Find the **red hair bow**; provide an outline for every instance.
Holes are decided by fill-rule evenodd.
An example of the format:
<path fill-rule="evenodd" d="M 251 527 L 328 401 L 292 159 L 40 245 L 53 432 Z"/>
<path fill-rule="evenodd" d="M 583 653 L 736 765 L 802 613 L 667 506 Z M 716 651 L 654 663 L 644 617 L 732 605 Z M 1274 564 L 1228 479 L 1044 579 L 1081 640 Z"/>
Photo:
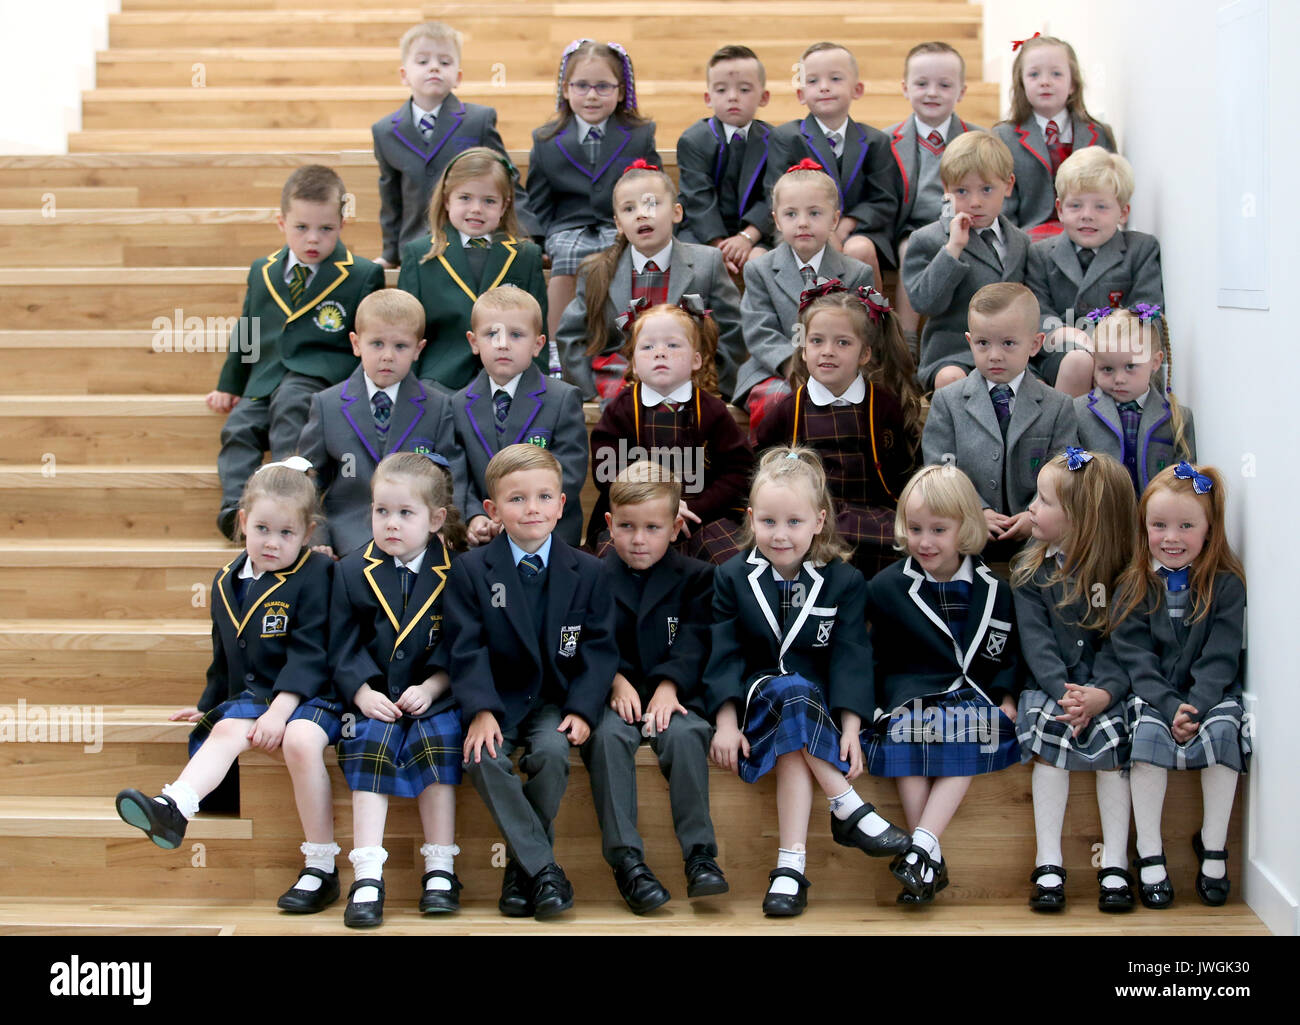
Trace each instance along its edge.
<path fill-rule="evenodd" d="M 788 167 L 786 173 L 803 170 L 820 171 L 824 172 L 825 168 L 818 162 L 809 158 L 805 157 L 796 164 Z"/>
<path fill-rule="evenodd" d="M 1036 31 L 1032 36 L 1027 39 L 1019 40 L 1013 40 L 1012 45 L 1012 49 L 1013 53 L 1019 50 L 1030 39 L 1040 37 L 1041 33 Z"/>
<path fill-rule="evenodd" d="M 660 167 L 649 163 L 643 158 L 638 158 L 625 167 L 623 173 L 625 174 L 632 170 L 638 170 L 661 171 Z"/>
<path fill-rule="evenodd" d="M 891 305 L 885 296 L 870 286 L 860 286 L 856 289 L 850 290 L 838 279 L 830 279 L 802 292 L 800 296 L 799 309 L 801 313 L 815 300 L 828 295 L 844 292 L 856 298 L 866 307 L 870 321 L 878 325 L 884 315 L 893 311 Z"/>
<path fill-rule="evenodd" d="M 838 292 L 844 292 L 848 291 L 841 280 L 832 278 L 805 290 L 800 295 L 799 307 L 800 313 L 816 299 Z"/>

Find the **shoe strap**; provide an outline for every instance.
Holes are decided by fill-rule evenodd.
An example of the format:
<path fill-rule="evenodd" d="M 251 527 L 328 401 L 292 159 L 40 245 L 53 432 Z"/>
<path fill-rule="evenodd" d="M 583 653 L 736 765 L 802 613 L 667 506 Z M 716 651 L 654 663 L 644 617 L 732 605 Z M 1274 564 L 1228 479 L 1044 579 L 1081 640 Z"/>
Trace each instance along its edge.
<path fill-rule="evenodd" d="M 639 862 L 632 866 L 624 868 L 620 868 L 619 872 L 625 883 L 631 883 L 640 878 L 645 877 L 654 878 L 652 872 L 644 862 Z"/>
<path fill-rule="evenodd" d="M 806 888 L 812 885 L 808 879 L 801 873 L 794 869 L 786 867 L 778 867 L 770 872 L 769 877 L 769 882 L 774 882 L 777 878 L 784 877 L 793 879 L 802 887 Z"/>
<path fill-rule="evenodd" d="M 381 898 L 385 895 L 384 879 L 363 878 L 355 881 L 349 889 L 348 895 L 349 901 L 358 889 L 367 886 L 372 886 L 377 888 Z"/>
<path fill-rule="evenodd" d="M 458 893 L 463 889 L 462 885 L 458 878 L 452 873 L 442 870 L 431 870 L 423 875 L 421 879 L 422 888 L 425 888 L 430 879 L 437 878 L 445 879 L 449 881 L 453 892 Z M 447 892 L 445 891 L 432 891 L 435 892 Z"/>
<path fill-rule="evenodd" d="M 873 804 L 869 803 L 865 803 L 851 813 L 848 818 L 843 820 L 843 830 L 849 831 L 856 827 L 859 821 L 876 810 Z"/>
<path fill-rule="evenodd" d="M 305 867 L 299 871 L 298 879 L 300 880 L 305 876 L 310 876 L 315 877 L 325 882 L 337 881 L 337 870 L 331 873 L 328 873 L 320 869 L 313 867 Z M 312 892 L 318 892 L 318 890 L 313 890 Z"/>
<path fill-rule="evenodd" d="M 1061 879 L 1063 883 L 1066 878 L 1067 874 L 1065 869 L 1061 866 L 1048 864 L 1036 867 L 1031 874 L 1030 881 L 1035 882 L 1044 875 L 1053 874 L 1058 875 Z"/>
<path fill-rule="evenodd" d="M 1133 865 L 1139 869 L 1147 867 L 1162 866 L 1167 864 L 1165 855 L 1161 854 L 1133 860 Z"/>
<path fill-rule="evenodd" d="M 1134 886 L 1134 878 L 1126 869 L 1111 867 L 1098 870 L 1097 875 L 1098 884 L 1102 884 L 1107 877 L 1113 876 L 1122 879 L 1128 887 Z M 1104 887 L 1107 889 L 1120 889 L 1117 887 Z"/>

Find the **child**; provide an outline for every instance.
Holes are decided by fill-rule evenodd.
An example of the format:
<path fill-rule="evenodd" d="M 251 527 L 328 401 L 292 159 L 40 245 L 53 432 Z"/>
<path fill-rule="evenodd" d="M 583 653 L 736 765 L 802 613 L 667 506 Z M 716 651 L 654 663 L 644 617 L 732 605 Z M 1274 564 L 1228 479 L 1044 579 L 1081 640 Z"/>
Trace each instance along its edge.
<path fill-rule="evenodd" d="M 136 789 L 123 789 L 115 799 L 119 816 L 163 849 L 177 849 L 202 800 L 218 786 L 241 754 L 255 747 L 272 753 L 283 746 L 306 839 L 301 849 L 306 861 L 298 881 L 277 902 L 286 912 L 315 913 L 337 901 L 339 894 L 330 782 L 323 758 L 325 746 L 339 741 L 342 707 L 328 689 L 327 639 L 331 560 L 306 548 L 317 502 L 316 490 L 298 461 L 263 466 L 250 477 L 238 508 L 237 524 L 246 549 L 218 572 L 212 586 L 213 658 L 199 705 L 173 713 L 168 719 L 197 723 L 189 739 L 190 760 L 178 778 L 153 799 Z"/>
<path fill-rule="evenodd" d="M 890 868 L 905 887 L 896 902 L 913 906 L 930 902 L 949 882 L 939 838 L 955 814 L 975 775 L 999 771 L 1017 762 L 1019 753 L 1015 730 L 1018 659 L 1010 590 L 979 557 L 987 536 L 975 489 L 958 467 L 929 465 L 918 471 L 900 495 L 895 528 L 897 546 L 909 556 L 883 570 L 868 583 L 867 609 L 874 655 L 876 722 L 863 739 L 869 773 L 896 778 L 912 845 Z"/>
<path fill-rule="evenodd" d="M 349 855 L 355 877 L 344 916 L 345 926 L 372 927 L 382 923 L 385 894 L 381 868 L 389 856 L 382 842 L 390 795 L 416 799 L 423 829 L 425 866 L 419 908 L 423 914 L 458 911 L 460 884 L 454 872 L 455 785 L 460 782 L 461 721 L 450 692 L 443 632 L 443 597 L 452 551 L 464 549 L 465 532 L 442 470 L 425 454 L 402 452 L 386 456 L 373 475 L 373 540 L 339 562 L 330 612 L 330 648 L 336 686 L 356 713 L 354 726 L 339 743 L 339 763 L 353 796 L 354 846 Z"/>
<path fill-rule="evenodd" d="M 744 494 L 753 466 L 753 452 L 725 403 L 707 391 L 713 377 L 712 355 L 716 345 L 717 325 L 695 296 L 686 296 L 682 306 L 658 305 L 635 318 L 629 343 L 633 387 L 622 392 L 607 406 L 591 434 L 591 458 L 599 496 L 588 526 L 587 544 L 601 556 L 609 535 L 605 529 L 611 483 L 630 462 L 646 456 L 675 468 L 687 484 L 678 512 L 683 518 L 678 547 L 682 554 L 721 564 L 737 552 L 735 541 L 744 504 Z"/>
<path fill-rule="evenodd" d="M 1100 309 L 1090 312 L 1096 323 L 1094 360 L 1095 385 L 1089 393 L 1074 400 L 1080 442 L 1093 451 L 1106 452 L 1125 465 L 1138 496 L 1158 473 L 1176 462 L 1196 459 L 1194 419 L 1191 409 L 1177 400 L 1167 382 L 1162 389 L 1160 369 L 1164 363 L 1164 381 L 1171 381 L 1172 363 L 1164 358 L 1169 346 L 1164 336 L 1164 317 L 1158 306 L 1140 306 L 1136 309 Z"/>
<path fill-rule="evenodd" d="M 749 412 L 751 434 L 755 436 L 763 419 L 791 390 L 786 380 L 793 360 L 799 308 L 803 292 L 813 287 L 819 279 L 839 280 L 850 290 L 871 285 L 875 279 L 869 266 L 844 254 L 829 242 L 840 218 L 836 182 L 815 162 L 809 159 L 789 168 L 776 182 L 771 192 L 774 213 L 782 241 L 772 252 L 748 262 L 744 270 L 745 289 L 740 302 L 745 346 L 750 355 L 738 372 L 734 402 Z"/>
<path fill-rule="evenodd" d="M 830 495 L 817 455 L 808 449 L 776 448 L 764 455 L 752 485 L 744 543 L 751 550 L 716 571 L 711 650 L 704 676 L 705 709 L 716 718 L 717 731 L 710 751 L 715 762 L 751 783 L 776 768 L 779 839 L 778 861 L 762 906 L 766 916 L 799 916 L 807 904 L 806 839 L 815 783 L 830 801 L 832 835 L 838 844 L 858 848 L 874 858 L 903 853 L 909 838 L 862 800 L 849 782 L 863 771 L 858 737 L 861 720 L 872 711 L 871 648 L 864 621 L 866 586 L 861 574 L 845 562 L 847 551 L 836 532 Z"/>
<path fill-rule="evenodd" d="M 527 228 L 529 219 L 522 210 L 524 195 L 496 127 L 496 111 L 490 107 L 461 102 L 451 91 L 461 83 L 461 33 L 441 22 L 424 22 L 405 31 L 400 43 L 402 61 L 399 72 L 402 83 L 411 89 L 411 99 L 372 126 L 374 153 L 380 171 L 379 184 L 383 248 L 380 266 L 395 267 L 404 248 L 427 232 L 430 196 L 451 160 L 468 148 L 483 146 L 498 153 L 506 162 L 514 195 Z"/>
<path fill-rule="evenodd" d="M 679 200 L 685 216 L 678 235 L 683 241 L 708 244 L 721 249 L 728 272 L 738 276 L 747 261 L 768 251 L 766 243 L 773 230 L 771 207 L 764 183 L 772 127 L 755 118 L 758 108 L 768 105 L 765 69 L 753 50 L 741 45 L 720 47 L 708 60 L 705 102 L 714 115 L 700 120 L 683 132 L 676 145 L 680 187 Z"/>
<path fill-rule="evenodd" d="M 1146 488 L 1138 505 L 1140 540 L 1132 562 L 1120 580 L 1111 635 L 1113 655 L 1104 683 L 1125 674 L 1132 693 L 1127 713 L 1132 731 L 1131 785 L 1139 872 L 1139 898 L 1147 908 L 1166 908 L 1175 896 L 1166 872 L 1161 833 L 1161 817 L 1168 769 L 1199 770 L 1203 800 L 1202 826 L 1191 842 L 1199 864 L 1195 890 L 1205 905 L 1222 906 L 1229 896 L 1226 839 L 1238 775 L 1247 771 L 1251 747 L 1249 732 L 1243 728 L 1242 657 L 1246 594 L 1244 570 L 1226 540 L 1224 480 L 1219 470 L 1182 463 L 1161 471 Z"/>
<path fill-rule="evenodd" d="M 990 540 L 1007 542 L 1020 541 L 1028 537 L 1032 526 L 1028 509 L 1036 490 L 1036 478 L 1041 467 L 1056 454 L 1078 442 L 1074 409 L 1068 397 L 1042 384 L 1026 367 L 1042 343 L 1037 301 L 1024 285 L 1007 282 L 983 286 L 970 301 L 967 340 L 976 370 L 961 385 L 935 391 L 921 441 L 926 464 L 952 462 L 968 476 L 979 494 Z M 1009 557 L 1007 545 L 1000 550 Z"/>
<path fill-rule="evenodd" d="M 610 247 L 582 262 L 575 298 L 564 311 L 556 339 L 567 378 L 579 388 L 584 398 L 608 402 L 623 386 L 628 364 L 617 319 L 633 306 L 676 305 L 686 293 L 698 296 L 705 307 L 711 309 L 717 325 L 716 374 L 710 389 L 728 398 L 734 390 L 737 368 L 745 357 L 739 310 L 740 294 L 725 268 L 723 254 L 714 248 L 673 239 L 673 227 L 683 216 L 671 178 L 656 166 L 638 159 L 625 170 L 614 187 L 613 204 L 618 235 Z"/>
<path fill-rule="evenodd" d="M 522 442 L 552 451 L 564 468 L 564 492 L 568 503 L 558 530 L 567 544 L 580 544 L 583 520 L 580 497 L 587 474 L 587 433 L 581 399 L 575 387 L 557 379 L 544 377 L 533 361 L 545 344 L 542 310 L 536 298 L 513 285 L 501 285 L 478 297 L 471 312 L 471 329 L 467 334 L 471 351 L 482 360 L 484 369 L 452 399 L 458 443 L 466 454 L 469 478 L 465 503 L 471 545 L 489 542 L 501 528 L 485 510 L 487 465 L 493 456 L 508 446 Z"/>
<path fill-rule="evenodd" d="M 356 330 L 350 334 L 353 350 L 362 363 L 345 382 L 312 396 L 309 418 L 301 436 L 299 450 L 317 471 L 317 483 L 323 494 L 326 523 L 314 541 L 325 554 L 340 558 L 372 539 L 371 479 L 379 462 L 389 453 L 407 451 L 436 455 L 445 462 L 454 482 L 454 493 L 463 504 L 467 486 L 465 455 L 456 440 L 451 398 L 421 384 L 409 371 L 424 346 L 424 310 L 412 295 L 397 289 L 382 289 L 366 297 L 357 308 Z"/>
<path fill-rule="evenodd" d="M 1090 349 L 1082 315 L 1097 308 L 1148 304 L 1162 306 L 1164 301 L 1159 244 L 1153 236 L 1123 229 L 1134 185 L 1133 172 L 1126 159 L 1096 146 L 1073 153 L 1062 164 L 1056 176 L 1056 207 L 1064 234 L 1034 242 L 1029 251 L 1025 281 L 1039 300 L 1043 313 L 1043 330 L 1048 333 L 1045 348 L 1052 352 L 1061 352 L 1071 343 Z M 1080 396 L 1091 386 L 1092 364 L 1080 353 L 1075 373 L 1082 376 L 1067 387 L 1062 374 L 1056 386 Z"/>
<path fill-rule="evenodd" d="M 447 609 L 451 648 L 450 669 L 465 728 L 463 755 L 468 773 L 506 841 L 508 857 L 498 909 L 508 917 L 552 918 L 572 906 L 572 888 L 555 858 L 553 822 L 568 781 L 570 744 L 581 747 L 601 718 L 619 662 L 614 631 L 615 611 L 606 574 L 595 557 L 568 547 L 554 532 L 565 502 L 561 464 L 551 453 L 532 445 L 509 445 L 491 459 L 486 474 L 488 515 L 503 524 L 503 534 L 453 564 Z M 520 750 L 520 770 L 529 777 L 526 786 L 514 773 L 510 755 Z"/>
<path fill-rule="evenodd" d="M 1005 206 L 1006 217 L 1036 240 L 1059 234 L 1061 227 L 1055 207 L 1056 196 L 1053 184 L 1061 164 L 1071 153 L 1090 146 L 1100 146 L 1113 152 L 1117 149 L 1110 127 L 1093 119 L 1083 103 L 1084 86 L 1074 48 L 1060 39 L 1035 33 L 1035 37 L 1012 44 L 1017 52 L 1012 68 L 1011 118 L 995 125 L 994 130 L 1015 156 L 1015 187 Z"/>
<path fill-rule="evenodd" d="M 619 664 L 608 703 L 582 752 L 591 780 L 593 798 L 602 832 L 602 854 L 613 869 L 620 894 L 634 913 L 643 914 L 667 902 L 671 896 L 644 863 L 642 841 L 637 829 L 636 752 L 644 738 L 649 741 L 668 784 L 673 823 L 684 858 L 689 897 L 723 894 L 730 889 L 716 861 L 717 848 L 708 801 L 708 752 L 711 730 L 704 712 L 700 681 L 706 656 L 713 598 L 712 566 L 676 554 L 668 542 L 681 526 L 681 483 L 658 463 L 639 461 L 621 471 L 610 490 L 610 510 L 605 516 L 614 544 L 603 560 L 615 606 Z"/>
<path fill-rule="evenodd" d="M 1124 468 L 1109 456 L 1071 448 L 1051 460 L 1038 475 L 1038 494 L 1029 508 L 1033 540 L 1012 562 L 1012 586 L 1020 651 L 1030 676 L 1019 700 L 1016 725 L 1022 762 L 1033 761 L 1031 778 L 1037 840 L 1036 866 L 1029 880 L 1036 885 L 1029 903 L 1035 910 L 1058 911 L 1066 906 L 1061 838 L 1072 771 L 1094 773 L 1103 838 L 1098 905 L 1106 913 L 1133 908 L 1132 878 L 1125 869 L 1130 805 L 1129 785 L 1122 772 L 1129 762 L 1130 738 L 1124 711 L 1128 680 L 1115 674 L 1102 686 L 1096 671 L 1108 622 L 1107 606 L 1095 596 L 1115 594 L 1115 583 L 1132 558 L 1135 502 Z"/>
<path fill-rule="evenodd" d="M 466 386 L 477 372 L 477 362 L 465 343 L 473 302 L 484 292 L 503 283 L 515 284 L 537 298 L 545 316 L 546 294 L 541 251 L 534 243 L 522 238 L 513 200 L 512 167 L 498 152 L 477 146 L 453 157 L 436 186 L 428 210 L 430 232 L 404 246 L 398 287 L 413 294 L 425 307 L 425 319 L 422 333 L 428 344 L 417 363 L 416 376 L 452 393 Z M 547 357 L 539 369 L 549 369 Z"/>
<path fill-rule="evenodd" d="M 295 170 L 285 183 L 276 222 L 287 244 L 272 255 L 255 260 L 250 269 L 240 319 L 230 337 L 227 357 L 216 388 L 205 399 L 214 412 L 229 414 L 222 430 L 218 469 L 223 492 L 218 524 L 224 536 L 233 539 L 239 503 L 246 481 L 261 463 L 269 444 L 272 460 L 282 461 L 296 450 L 313 394 L 345 379 L 357 365 L 347 343 L 357 305 L 367 294 L 385 286 L 382 268 L 350 252 L 339 239 L 345 193 L 343 182 L 332 169 L 319 165 L 306 165 Z"/>
<path fill-rule="evenodd" d="M 783 169 L 808 157 L 825 167 L 836 185 L 836 210 L 841 216 L 835 231 L 833 245 L 847 256 L 869 265 L 875 282 L 881 281 L 881 265 L 894 266 L 893 232 L 900 198 L 895 189 L 895 171 L 887 135 L 872 126 L 854 121 L 848 116 L 852 102 L 862 97 L 865 90 L 854 55 L 843 46 L 830 42 L 818 42 L 805 49 L 798 67 L 797 99 L 810 110 L 808 117 L 783 124 L 773 133 L 766 185 L 771 192 Z"/>
<path fill-rule="evenodd" d="M 628 53 L 617 43 L 602 44 L 587 38 L 569 43 L 562 55 L 558 78 L 555 117 L 534 131 L 527 180 L 528 201 L 551 262 L 548 296 L 547 334 L 556 336 L 561 315 L 574 297 L 578 270 L 584 258 L 612 245 L 616 236 L 612 207 L 613 189 L 622 169 L 639 158 L 656 165 L 655 124 L 639 115 L 632 66 Z"/>
<path fill-rule="evenodd" d="M 1012 158 L 1005 145 L 986 132 L 970 132 L 962 135 L 945 147 L 938 170 L 945 192 L 952 197 L 952 209 L 910 236 L 900 276 L 914 309 L 928 317 L 921 337 L 918 376 L 923 389 L 936 391 L 964 379 L 974 365 L 966 344 L 967 310 L 972 296 L 986 284 L 1023 281 L 1029 243 L 1027 236 L 1013 225 L 1002 212 L 1004 200 L 1013 187 Z"/>
<path fill-rule="evenodd" d="M 958 118 L 954 109 L 966 92 L 965 65 L 961 54 L 948 43 L 935 41 L 916 44 L 905 58 L 902 92 L 915 114 L 888 129 L 897 177 L 894 190 L 901 198 L 894 229 L 900 268 L 905 260 L 910 233 L 939 219 L 942 212 L 945 188 L 939 177 L 939 165 L 947 144 L 964 132 L 983 130 Z M 919 315 L 912 309 L 901 276 L 896 291 L 897 315 L 908 347 L 916 351 Z"/>
<path fill-rule="evenodd" d="M 837 532 L 853 549 L 853 563 L 868 577 L 893 560 L 893 525 L 897 498 L 913 469 L 920 441 L 921 403 L 914 379 L 914 365 L 886 299 L 872 288 L 850 293 L 834 282 L 815 289 L 826 293 L 810 301 L 801 312 L 802 341 L 791 375 L 795 393 L 782 401 L 764 422 L 757 441 L 760 449 L 775 445 L 804 445 L 819 452 L 834 501 Z"/>

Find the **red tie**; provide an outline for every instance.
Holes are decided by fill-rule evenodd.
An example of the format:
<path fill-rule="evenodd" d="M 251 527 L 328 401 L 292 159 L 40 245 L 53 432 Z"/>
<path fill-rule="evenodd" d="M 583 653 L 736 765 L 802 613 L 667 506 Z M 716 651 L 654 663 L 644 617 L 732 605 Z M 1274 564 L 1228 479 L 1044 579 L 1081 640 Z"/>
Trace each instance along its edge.
<path fill-rule="evenodd" d="M 1059 130 L 1055 120 L 1049 120 L 1046 127 L 1046 142 L 1048 146 L 1054 146 L 1059 144 Z"/>
<path fill-rule="evenodd" d="M 933 147 L 937 149 L 941 149 L 945 146 L 943 137 L 936 130 L 932 130 L 927 137 L 927 142 Z"/>

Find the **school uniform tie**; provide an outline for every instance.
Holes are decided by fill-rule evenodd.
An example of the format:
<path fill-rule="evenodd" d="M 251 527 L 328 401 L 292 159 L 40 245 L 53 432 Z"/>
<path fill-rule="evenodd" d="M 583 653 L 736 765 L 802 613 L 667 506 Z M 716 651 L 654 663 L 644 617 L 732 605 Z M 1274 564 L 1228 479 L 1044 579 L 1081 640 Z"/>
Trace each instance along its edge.
<path fill-rule="evenodd" d="M 1117 404 L 1124 438 L 1123 462 L 1135 484 L 1138 488 L 1137 456 L 1138 438 L 1142 410 L 1136 399 Z"/>
<path fill-rule="evenodd" d="M 392 408 L 392 401 L 386 392 L 376 391 L 371 401 L 373 418 L 377 432 L 382 436 L 386 435 L 390 423 Z"/>
<path fill-rule="evenodd" d="M 1190 565 L 1174 571 L 1162 566 L 1158 568 L 1158 573 L 1164 581 L 1168 590 L 1172 592 L 1185 591 L 1189 587 Z"/>
<path fill-rule="evenodd" d="M 1008 424 L 1012 414 L 1011 403 L 1013 392 L 1009 384 L 997 384 L 990 391 L 990 396 L 992 400 L 1000 429 L 1004 440 L 1007 436 Z"/>
<path fill-rule="evenodd" d="M 592 127 L 583 141 L 582 145 L 589 164 L 594 167 L 597 163 L 601 142 L 603 138 L 603 130 L 597 127 Z"/>
<path fill-rule="evenodd" d="M 518 564 L 518 568 L 521 574 L 525 577 L 535 577 L 540 575 L 543 571 L 545 567 L 540 554 L 528 553 L 521 558 Z"/>
<path fill-rule="evenodd" d="M 1177 570 L 1170 570 L 1160 565 L 1156 571 L 1164 582 L 1167 589 L 1165 597 L 1167 614 L 1175 624 L 1182 624 L 1190 597 L 1190 566 Z"/>
<path fill-rule="evenodd" d="M 746 136 L 744 130 L 734 132 L 727 146 L 723 172 L 719 188 L 719 201 L 725 218 L 739 218 L 739 181 L 746 151 Z"/>
<path fill-rule="evenodd" d="M 469 240 L 464 249 L 465 254 L 472 278 L 476 289 L 481 289 L 483 275 L 487 262 L 492 243 L 490 239 L 484 238 L 475 238 Z"/>
<path fill-rule="evenodd" d="M 826 139 L 837 159 L 841 154 L 841 147 L 843 140 L 843 135 L 838 132 L 833 132 L 826 136 Z"/>
<path fill-rule="evenodd" d="M 405 613 L 411 592 L 414 588 L 414 584 L 416 579 L 416 573 L 406 567 L 401 567 L 398 571 L 402 600 L 402 611 Z"/>
<path fill-rule="evenodd" d="M 993 228 L 985 228 L 978 232 L 980 236 L 989 247 L 992 253 L 999 272 L 1003 271 L 1003 264 L 996 245 L 997 237 Z"/>
<path fill-rule="evenodd" d="M 432 140 L 436 123 L 436 118 L 432 115 L 425 115 L 420 121 L 418 126 L 423 139 L 426 144 Z"/>
<path fill-rule="evenodd" d="M 1059 128 L 1054 120 L 1049 120 L 1046 126 L 1045 135 L 1046 142 L 1049 147 L 1054 146 L 1059 144 Z"/>
<path fill-rule="evenodd" d="M 1095 249 L 1083 248 L 1078 250 L 1077 255 L 1078 261 L 1083 272 L 1086 275 L 1089 268 L 1095 257 L 1096 253 Z"/>
<path fill-rule="evenodd" d="M 945 142 L 943 136 L 933 129 L 925 139 L 936 153 L 941 152 L 945 146 Z"/>
<path fill-rule="evenodd" d="M 1060 139 L 1059 128 L 1054 120 L 1048 122 L 1045 131 L 1045 135 L 1053 177 L 1054 177 L 1064 159 L 1070 155 L 1073 150 L 1073 143 L 1063 143 Z"/>
<path fill-rule="evenodd" d="M 495 423 L 498 434 L 503 433 L 511 405 L 511 395 L 503 389 L 497 391 L 493 397 Z"/>
<path fill-rule="evenodd" d="M 674 414 L 678 412 L 682 404 L 676 401 L 666 399 L 661 402 L 663 408 Z"/>
<path fill-rule="evenodd" d="M 816 271 L 809 265 L 802 265 L 799 270 L 803 284 L 804 289 L 809 289 L 814 287 L 816 283 Z"/>
<path fill-rule="evenodd" d="M 291 302 L 296 305 L 304 292 L 311 272 L 307 266 L 300 263 L 294 266 L 291 271 L 288 286 Z"/>

